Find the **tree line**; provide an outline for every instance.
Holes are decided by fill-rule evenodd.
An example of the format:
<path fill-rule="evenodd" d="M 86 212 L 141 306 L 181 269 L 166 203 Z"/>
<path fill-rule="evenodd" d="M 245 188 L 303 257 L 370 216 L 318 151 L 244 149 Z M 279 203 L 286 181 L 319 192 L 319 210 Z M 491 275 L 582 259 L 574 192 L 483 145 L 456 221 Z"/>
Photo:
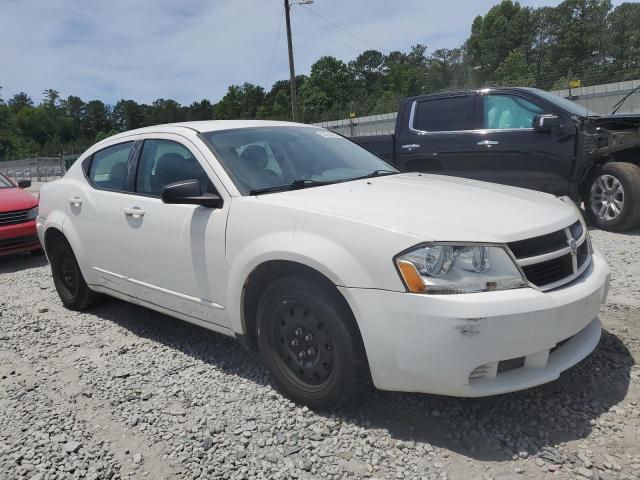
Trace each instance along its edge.
<path fill-rule="evenodd" d="M 348 63 L 331 56 L 323 56 L 312 65 L 310 74 L 297 76 L 296 81 L 301 121 L 309 122 L 344 118 L 350 112 L 363 115 L 395 111 L 400 97 L 454 88 L 505 85 L 535 86 L 546 89 L 566 88 L 569 79 L 581 79 L 585 85 L 640 78 L 640 3 L 624 3 L 614 8 L 609 0 L 565 0 L 556 7 L 529 8 L 511 0 L 504 0 L 473 21 L 468 39 L 459 48 L 430 50 L 424 45 L 414 45 L 408 52 L 367 50 Z M 43 101 L 36 105 L 28 94 L 21 92 L 6 100 L 0 95 L 0 160 L 35 154 L 78 153 L 96 141 L 115 133 L 149 125 L 181 121 L 215 119 L 291 119 L 290 84 L 288 80 L 278 80 L 267 92 L 263 87 L 249 83 L 231 86 L 217 104 L 205 99 L 184 106 L 171 99 L 158 99 L 149 104 L 123 99 L 112 105 L 96 100 L 85 101 L 73 94 L 63 99 L 54 88 L 43 92 Z"/>

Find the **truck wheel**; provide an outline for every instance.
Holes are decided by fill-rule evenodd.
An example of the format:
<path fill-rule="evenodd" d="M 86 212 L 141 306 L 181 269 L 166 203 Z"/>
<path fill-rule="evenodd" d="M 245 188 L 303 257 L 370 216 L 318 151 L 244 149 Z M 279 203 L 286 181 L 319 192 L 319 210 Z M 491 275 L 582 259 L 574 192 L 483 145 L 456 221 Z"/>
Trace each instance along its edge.
<path fill-rule="evenodd" d="M 300 277 L 283 277 L 273 282 L 264 292 L 259 302 L 257 313 L 257 341 L 261 356 L 277 387 L 291 399 L 317 409 L 335 409 L 351 398 L 366 382 L 368 371 L 364 367 L 366 360 L 361 348 L 361 341 L 353 319 L 339 300 L 338 294 Z"/>
<path fill-rule="evenodd" d="M 85 309 L 92 305 L 100 298 L 99 294 L 89 289 L 83 277 L 71 246 L 66 241 L 58 240 L 51 248 L 51 254 L 50 254 L 52 274 L 55 287 L 62 302 L 68 309 L 80 311 Z"/>
<path fill-rule="evenodd" d="M 600 171 L 591 176 L 588 185 L 588 189 L 585 193 L 585 211 L 590 223 L 600 228 L 613 231 L 624 231 L 637 225 L 640 221 L 640 167 L 629 162 L 612 162 L 604 165 Z"/>

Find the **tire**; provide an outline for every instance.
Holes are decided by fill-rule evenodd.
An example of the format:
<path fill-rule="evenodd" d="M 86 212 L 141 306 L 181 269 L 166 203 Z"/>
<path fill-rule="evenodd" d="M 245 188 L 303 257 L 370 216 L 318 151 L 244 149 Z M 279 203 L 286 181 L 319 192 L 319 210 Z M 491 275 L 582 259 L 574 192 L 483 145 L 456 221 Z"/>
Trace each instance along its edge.
<path fill-rule="evenodd" d="M 52 274 L 55 287 L 61 300 L 67 309 L 79 311 L 83 310 L 94 304 L 101 296 L 97 293 L 92 291 L 87 285 L 83 277 L 75 256 L 71 247 L 66 241 L 59 240 L 52 246 L 50 255 Z"/>
<path fill-rule="evenodd" d="M 31 250 L 30 253 L 31 255 L 36 256 L 41 256 L 44 252 L 42 248 L 37 248 L 39 249 Z"/>
<path fill-rule="evenodd" d="M 590 224 L 606 230 L 617 231 L 627 230 L 640 224 L 640 167 L 634 164 L 626 162 L 612 162 L 604 165 L 601 169 L 590 176 L 585 186 L 583 197 L 585 208 L 585 214 Z"/>
<path fill-rule="evenodd" d="M 261 356 L 272 377 L 276 387 L 291 399 L 315 409 L 335 409 L 351 399 L 366 386 L 370 377 L 361 339 L 352 315 L 337 292 L 299 277 L 284 277 L 276 280 L 265 290 L 258 304 L 256 337 Z"/>

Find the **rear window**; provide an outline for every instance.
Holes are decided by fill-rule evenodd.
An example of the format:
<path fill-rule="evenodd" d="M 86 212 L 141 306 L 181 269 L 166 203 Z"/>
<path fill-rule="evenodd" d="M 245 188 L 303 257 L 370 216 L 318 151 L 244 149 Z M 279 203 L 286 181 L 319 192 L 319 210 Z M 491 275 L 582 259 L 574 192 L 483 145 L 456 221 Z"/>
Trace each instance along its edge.
<path fill-rule="evenodd" d="M 441 98 L 419 101 L 415 107 L 412 129 L 431 132 L 452 131 L 458 131 L 468 129 L 471 106 L 472 105 L 471 96 L 458 96 L 454 97 Z"/>
<path fill-rule="evenodd" d="M 93 155 L 88 175 L 90 180 L 96 187 L 109 190 L 120 191 L 124 191 L 127 172 L 129 155 L 135 142 L 131 141 L 111 146 L 97 152 Z"/>

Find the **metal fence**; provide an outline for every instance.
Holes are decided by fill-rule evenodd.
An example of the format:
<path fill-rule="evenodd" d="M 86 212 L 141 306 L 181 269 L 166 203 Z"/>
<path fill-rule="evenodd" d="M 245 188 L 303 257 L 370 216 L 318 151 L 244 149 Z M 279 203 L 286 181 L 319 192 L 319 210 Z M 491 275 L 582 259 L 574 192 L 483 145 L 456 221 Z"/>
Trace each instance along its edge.
<path fill-rule="evenodd" d="M 70 161 L 78 157 L 76 156 L 57 156 L 55 157 L 38 157 L 0 162 L 0 172 L 15 180 L 22 180 L 27 179 L 36 182 L 46 182 L 63 176 Z"/>
<path fill-rule="evenodd" d="M 570 99 L 596 113 L 603 115 L 610 114 L 616 103 L 640 85 L 640 79 L 569 89 L 559 90 L 551 92 L 562 97 Z M 346 136 L 387 135 L 394 133 L 397 112 L 328 121 L 313 124 L 332 130 Z M 629 97 L 617 113 L 640 113 L 640 89 Z"/>

